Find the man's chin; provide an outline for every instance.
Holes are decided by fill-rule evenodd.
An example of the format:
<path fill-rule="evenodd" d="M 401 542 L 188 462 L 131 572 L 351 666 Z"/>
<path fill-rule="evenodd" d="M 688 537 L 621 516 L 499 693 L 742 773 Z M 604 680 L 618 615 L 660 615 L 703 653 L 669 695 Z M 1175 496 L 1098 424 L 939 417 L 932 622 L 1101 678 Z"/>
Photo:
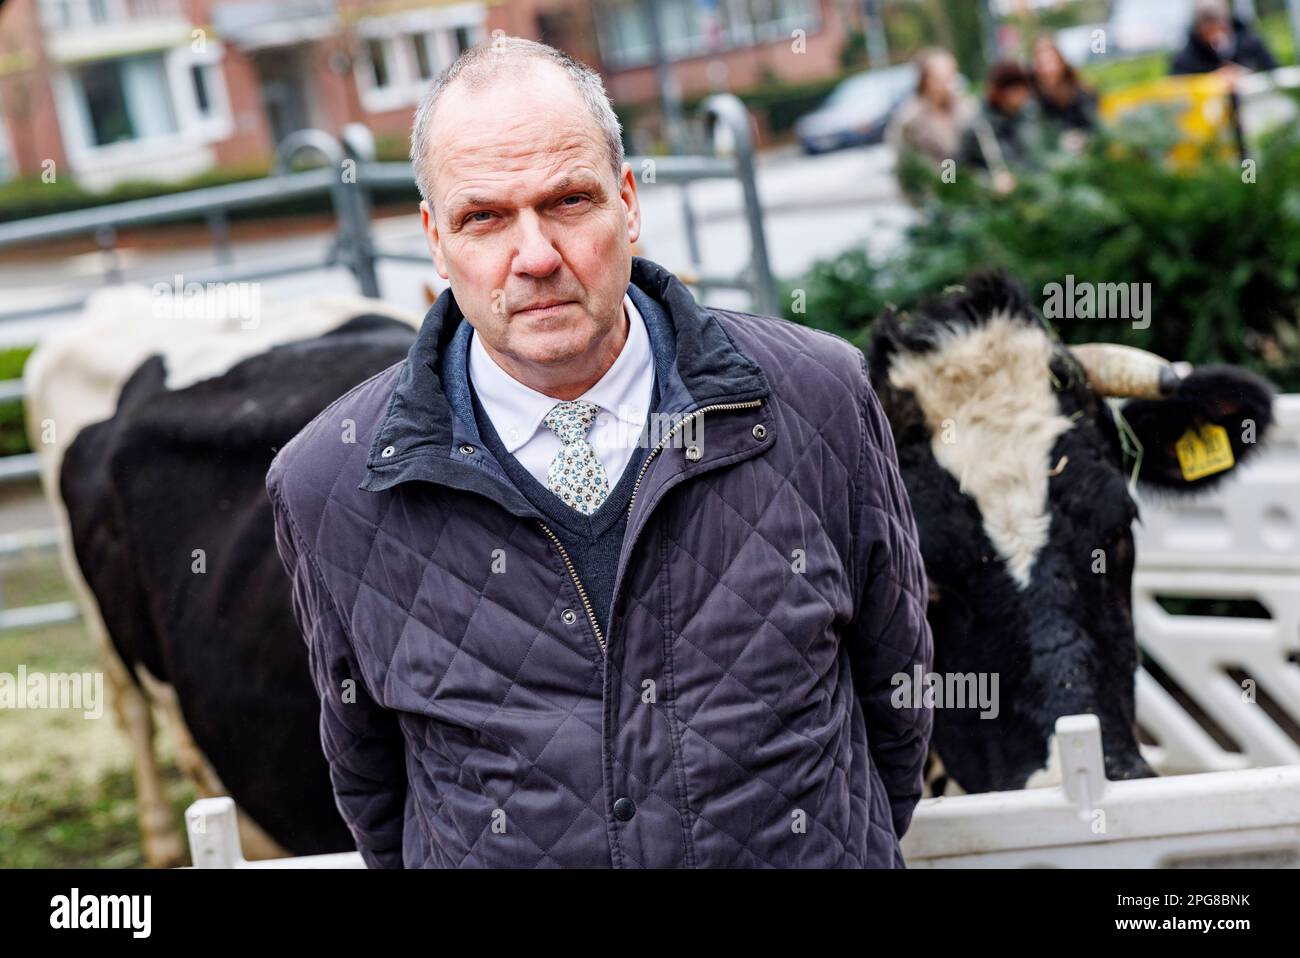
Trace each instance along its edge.
<path fill-rule="evenodd" d="M 572 330 L 558 330 L 553 334 L 541 333 L 531 334 L 524 341 L 514 344 L 514 354 L 536 366 L 551 367 L 562 366 L 583 355 L 591 344 L 579 336 Z"/>

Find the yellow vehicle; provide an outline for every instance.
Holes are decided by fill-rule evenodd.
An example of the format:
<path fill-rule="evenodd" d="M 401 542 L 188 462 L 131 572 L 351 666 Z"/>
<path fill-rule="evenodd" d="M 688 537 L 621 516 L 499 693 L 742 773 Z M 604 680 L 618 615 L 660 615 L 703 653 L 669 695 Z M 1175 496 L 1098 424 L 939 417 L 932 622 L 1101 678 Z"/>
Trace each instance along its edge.
<path fill-rule="evenodd" d="M 1170 160 L 1176 167 L 1191 164 L 1207 150 L 1220 149 L 1225 157 L 1236 157 L 1239 146 L 1233 120 L 1234 110 L 1231 99 L 1231 82 L 1213 73 L 1167 77 L 1104 94 L 1099 102 L 1099 113 L 1103 122 L 1110 124 L 1143 111 L 1170 110 L 1183 137 L 1170 153 Z"/>

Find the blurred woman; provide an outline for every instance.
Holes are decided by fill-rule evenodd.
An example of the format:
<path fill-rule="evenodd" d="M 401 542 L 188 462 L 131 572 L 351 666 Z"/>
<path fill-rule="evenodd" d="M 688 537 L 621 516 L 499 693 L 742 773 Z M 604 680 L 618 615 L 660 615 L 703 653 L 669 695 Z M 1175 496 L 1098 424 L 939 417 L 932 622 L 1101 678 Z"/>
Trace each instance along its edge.
<path fill-rule="evenodd" d="M 1068 63 L 1052 38 L 1043 35 L 1034 42 L 1032 57 L 1032 76 L 1041 119 L 1056 133 L 1062 146 L 1075 152 L 1082 146 L 1087 134 L 1095 129 L 1097 122 L 1097 97 L 1091 90 L 1084 86 L 1073 66 Z"/>
<path fill-rule="evenodd" d="M 957 61 L 949 51 L 939 48 L 925 48 L 917 54 L 918 82 L 915 93 L 900 106 L 889 126 L 886 136 L 901 157 L 904 151 L 914 153 L 933 167 L 957 156 L 963 134 L 977 110 L 974 100 L 960 91 Z"/>
<path fill-rule="evenodd" d="M 1018 62 L 1007 60 L 993 64 L 988 73 L 985 86 L 985 103 L 964 134 L 960 152 L 961 164 L 987 172 L 996 192 L 1007 193 L 1016 187 L 1015 172 L 1037 167 L 1043 150 L 1041 130 L 1033 100 L 1032 76 Z"/>

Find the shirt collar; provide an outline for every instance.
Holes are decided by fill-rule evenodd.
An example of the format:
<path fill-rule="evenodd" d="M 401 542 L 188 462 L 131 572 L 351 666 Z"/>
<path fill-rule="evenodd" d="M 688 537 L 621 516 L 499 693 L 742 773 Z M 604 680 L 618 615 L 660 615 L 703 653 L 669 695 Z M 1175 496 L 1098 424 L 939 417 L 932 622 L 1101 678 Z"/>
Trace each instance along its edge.
<path fill-rule="evenodd" d="M 529 387 L 510 376 L 486 351 L 479 336 L 471 334 L 468 359 L 469 376 L 477 398 L 490 418 L 506 450 L 513 454 L 528 441 L 543 424 L 544 418 L 559 401 Z M 629 327 L 626 341 L 615 361 L 598 382 L 578 398 L 591 402 L 636 429 L 642 427 L 649 412 L 654 371 L 648 336 L 644 321 L 629 295 L 625 292 L 623 306 Z"/>

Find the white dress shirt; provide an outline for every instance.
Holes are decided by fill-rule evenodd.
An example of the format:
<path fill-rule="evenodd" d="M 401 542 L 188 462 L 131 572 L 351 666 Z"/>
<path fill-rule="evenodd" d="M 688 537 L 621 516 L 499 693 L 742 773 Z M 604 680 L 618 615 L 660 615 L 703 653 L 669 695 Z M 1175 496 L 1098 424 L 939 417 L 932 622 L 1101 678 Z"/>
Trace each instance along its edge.
<path fill-rule="evenodd" d="M 601 407 L 588 436 L 607 473 L 610 492 L 618 483 L 639 440 L 651 406 L 654 380 L 653 358 L 645 325 L 629 294 L 624 295 L 623 306 L 628 322 L 628 336 L 617 358 L 600 380 L 578 398 Z M 545 487 L 549 467 L 563 447 L 559 437 L 544 423 L 544 418 L 559 401 L 518 382 L 499 366 L 483 346 L 478 334 L 471 335 L 468 364 L 470 380 L 476 395 L 506 449 Z"/>

